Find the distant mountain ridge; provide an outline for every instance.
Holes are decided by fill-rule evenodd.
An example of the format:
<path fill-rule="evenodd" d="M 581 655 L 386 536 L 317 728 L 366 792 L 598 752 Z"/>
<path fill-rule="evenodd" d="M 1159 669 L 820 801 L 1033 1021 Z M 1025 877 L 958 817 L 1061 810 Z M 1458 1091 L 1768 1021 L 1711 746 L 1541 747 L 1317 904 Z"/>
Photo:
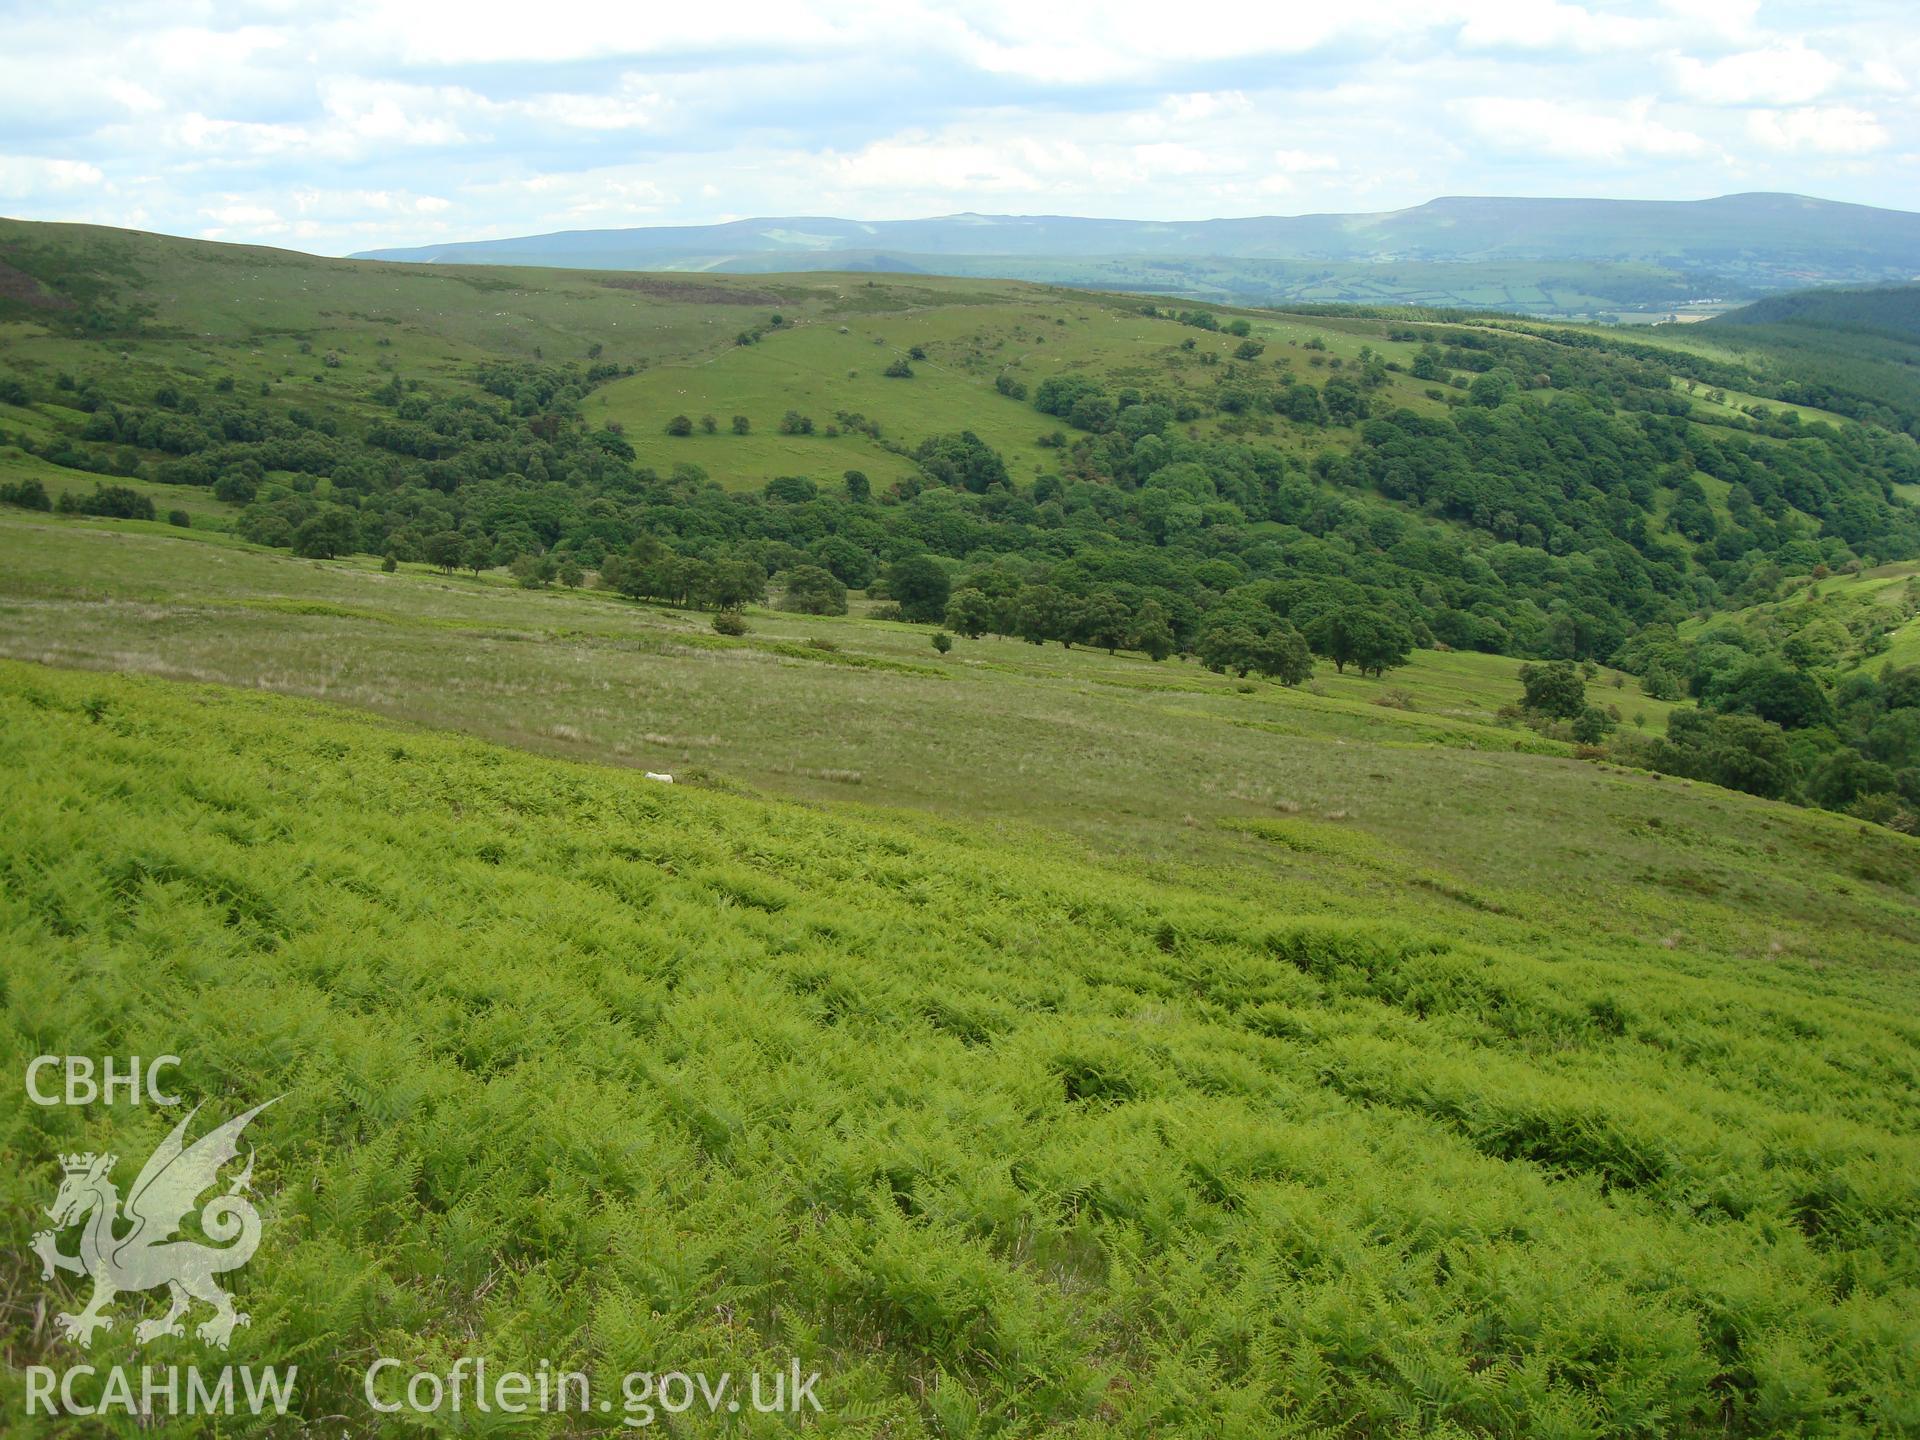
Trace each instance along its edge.
<path fill-rule="evenodd" d="M 752 218 L 711 225 L 588 230 L 360 252 L 353 258 L 423 263 L 749 273 L 822 270 L 976 276 L 1158 294 L 1210 303 L 1274 304 L 1325 301 L 1510 310 L 1533 314 L 1604 318 L 1612 311 L 1659 315 L 1698 301 L 1733 302 L 1815 285 L 1881 285 L 1920 279 L 1920 214 L 1776 193 L 1748 193 L 1697 201 L 1444 197 L 1407 209 L 1374 213 L 1271 216 L 1179 222 L 965 213 L 924 219 L 870 222 L 818 216 Z"/>
<path fill-rule="evenodd" d="M 1178 255 L 1284 259 L 1473 261 L 1495 259 L 1661 260 L 1704 251 L 1837 251 L 1900 268 L 1920 265 L 1920 214 L 1778 194 L 1753 193 L 1692 202 L 1447 197 L 1399 211 L 1164 222 L 1069 217 L 962 214 L 918 220 L 867 222 L 828 217 L 763 217 L 708 225 L 565 231 L 537 236 L 365 251 L 352 258 L 475 263 L 526 263 L 522 256 L 598 268 L 615 259 L 837 252 L 1020 257 Z"/>
<path fill-rule="evenodd" d="M 1691 202 L 1446 196 L 1409 209 L 1367 214 L 1323 214 L 1164 222 L 1069 217 L 962 214 L 918 220 L 866 222 L 830 217 L 762 217 L 713 225 L 565 231 L 542 235 L 365 251 L 353 258 L 439 263 L 515 264 L 607 269 L 819 269 L 843 259 L 860 268 L 947 270 L 942 258 L 1037 260 L 1144 258 L 1206 258 L 1375 264 L 1587 261 L 1608 264 L 1644 264 L 1711 272 L 1744 282 L 1766 274 L 1768 290 L 1815 281 L 1898 281 L 1920 277 L 1920 214 L 1783 194 L 1751 193 Z M 1051 278 L 1002 268 L 1007 278 Z"/>

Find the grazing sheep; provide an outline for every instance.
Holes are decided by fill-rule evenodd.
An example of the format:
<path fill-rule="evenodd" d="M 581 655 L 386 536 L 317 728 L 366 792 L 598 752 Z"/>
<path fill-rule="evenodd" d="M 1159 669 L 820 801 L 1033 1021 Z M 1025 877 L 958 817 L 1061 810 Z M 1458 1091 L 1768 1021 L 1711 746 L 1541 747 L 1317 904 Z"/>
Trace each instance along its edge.
<path fill-rule="evenodd" d="M 669 774 L 649 771 L 645 773 L 645 778 L 654 781 L 670 784 L 674 783 L 673 776 Z"/>

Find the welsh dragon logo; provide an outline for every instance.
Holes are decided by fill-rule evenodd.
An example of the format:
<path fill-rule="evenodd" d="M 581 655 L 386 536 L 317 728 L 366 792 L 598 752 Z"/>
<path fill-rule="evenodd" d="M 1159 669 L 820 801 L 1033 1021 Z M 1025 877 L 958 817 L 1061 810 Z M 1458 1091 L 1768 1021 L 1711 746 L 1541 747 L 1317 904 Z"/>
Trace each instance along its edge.
<path fill-rule="evenodd" d="M 123 1204 L 112 1178 L 116 1155 L 89 1153 L 60 1156 L 65 1177 L 49 1213 L 56 1228 L 38 1232 L 31 1243 L 49 1280 L 58 1269 L 92 1277 L 95 1290 L 81 1313 L 56 1315 L 57 1328 L 81 1347 L 90 1347 L 95 1332 L 114 1324 L 106 1310 L 118 1295 L 167 1286 L 172 1303 L 166 1314 L 137 1324 L 134 1338 L 141 1344 L 163 1335 L 183 1336 L 182 1318 L 196 1299 L 213 1306 L 216 1313 L 195 1328 L 199 1338 L 225 1348 L 235 1327 L 250 1323 L 213 1277 L 244 1265 L 257 1249 L 261 1227 L 259 1215 L 246 1195 L 253 1172 L 253 1152 L 225 1192 L 209 1199 L 199 1213 L 200 1228 L 213 1244 L 177 1237 L 201 1194 L 217 1183 L 220 1169 L 237 1156 L 243 1128 L 274 1101 L 268 1101 L 234 1118 L 188 1146 L 183 1137 L 198 1108 L 183 1118 L 143 1165 Z M 66 1255 L 57 1250 L 56 1231 L 83 1223 L 77 1255 Z"/>

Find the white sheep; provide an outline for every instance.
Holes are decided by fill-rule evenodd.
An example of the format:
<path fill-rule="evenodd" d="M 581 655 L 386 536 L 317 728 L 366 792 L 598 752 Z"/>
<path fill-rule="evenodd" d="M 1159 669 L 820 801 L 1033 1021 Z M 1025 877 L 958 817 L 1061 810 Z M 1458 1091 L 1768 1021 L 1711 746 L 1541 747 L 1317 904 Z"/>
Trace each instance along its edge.
<path fill-rule="evenodd" d="M 671 774 L 648 771 L 650 772 L 645 772 L 645 778 L 650 780 L 668 784 L 675 783 Z"/>

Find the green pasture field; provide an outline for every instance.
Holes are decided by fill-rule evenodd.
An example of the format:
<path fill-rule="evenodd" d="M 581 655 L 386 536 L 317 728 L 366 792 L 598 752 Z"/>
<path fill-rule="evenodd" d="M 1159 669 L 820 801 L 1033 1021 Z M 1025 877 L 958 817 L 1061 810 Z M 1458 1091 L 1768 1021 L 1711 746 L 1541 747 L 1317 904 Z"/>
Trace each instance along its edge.
<path fill-rule="evenodd" d="M 55 504 L 67 493 L 82 499 L 100 486 L 112 486 L 130 489 L 154 502 L 157 524 L 166 526 L 168 514 L 175 509 L 187 512 L 194 530 L 222 532 L 230 531 L 240 508 L 215 498 L 210 487 L 165 484 L 142 478 L 95 474 L 56 466 L 13 446 L 0 446 L 0 484 L 37 480 Z"/>
<path fill-rule="evenodd" d="M 1737 390 L 1722 389 L 1725 400 L 1715 401 L 1709 397 L 1715 387 L 1699 385 L 1689 392 L 1684 382 L 1676 377 L 1675 387 L 1687 396 L 1694 408 L 1694 419 L 1710 422 L 1743 414 L 1755 406 L 1763 406 L 1777 414 L 1791 412 L 1797 415 L 1803 424 L 1818 421 L 1842 427 L 1847 423 L 1844 418 L 1832 412 L 1811 406 L 1792 404 Z"/>
<path fill-rule="evenodd" d="M 910 448 L 929 435 L 969 428 L 1002 454 L 1020 480 L 1057 468 L 1060 454 L 1035 442 L 1064 423 L 994 389 L 1002 372 L 1034 389 L 1054 375 L 1087 373 L 1116 388 L 1200 390 L 1220 372 L 1201 357 L 1229 365 L 1240 338 L 1145 317 L 1107 297 L 1086 301 L 1043 291 L 1024 296 L 935 292 L 925 304 L 863 315 L 835 311 L 765 334 L 758 343 L 658 366 L 596 389 L 586 404 L 589 419 L 619 423 L 641 462 L 667 474 L 678 463 L 693 463 L 730 488 L 757 488 L 776 474 L 802 474 L 833 484 L 846 469 L 859 469 L 882 484 L 914 474 L 912 462 L 859 433 L 825 434 L 840 411 L 879 422 L 884 437 Z M 1225 311 L 1246 318 L 1267 352 L 1237 367 L 1273 388 L 1292 379 L 1325 382 L 1327 362 L 1356 363 L 1363 348 L 1407 362 L 1419 346 L 1385 339 L 1382 322 Z M 1392 377 L 1377 403 L 1434 411 L 1425 384 L 1403 374 Z M 1278 421 L 1266 427 L 1272 443 L 1297 449 L 1309 433 Z M 790 408 L 814 420 L 813 435 L 782 435 L 778 423 Z M 925 352 L 910 378 L 886 377 L 884 369 L 917 346 Z M 672 438 L 665 426 L 677 414 L 697 422 L 695 434 Z M 867 281 L 839 276 L 849 301 L 858 299 Z M 736 413 L 751 422 L 747 437 L 730 433 Z M 1193 425 L 1196 434 L 1219 433 L 1217 418 Z M 719 433 L 705 434 L 697 425 L 703 416 L 715 417 Z M 1312 431 L 1311 444 L 1323 444 L 1326 432 Z"/>
<path fill-rule="evenodd" d="M 1909 604 L 1920 586 L 1920 564 L 1904 563 L 1879 567 L 1855 577 L 1837 577 L 1818 582 L 1812 587 L 1817 595 L 1841 595 L 1884 610 Z M 1889 636 L 1889 647 L 1884 653 L 1865 658 L 1855 669 L 1874 674 L 1887 664 L 1897 667 L 1920 663 L 1920 615 L 1903 621 Z"/>

